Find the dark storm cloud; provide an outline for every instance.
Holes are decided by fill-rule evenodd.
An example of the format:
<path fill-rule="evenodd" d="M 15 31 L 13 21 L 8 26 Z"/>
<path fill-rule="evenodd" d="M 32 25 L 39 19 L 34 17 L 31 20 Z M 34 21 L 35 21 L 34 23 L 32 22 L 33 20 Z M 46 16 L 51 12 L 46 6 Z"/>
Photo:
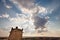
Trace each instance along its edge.
<path fill-rule="evenodd" d="M 43 18 L 38 17 L 40 16 L 35 16 L 34 19 L 34 24 L 36 27 L 36 29 L 41 28 L 45 28 L 45 25 L 47 21 L 47 19 Z"/>

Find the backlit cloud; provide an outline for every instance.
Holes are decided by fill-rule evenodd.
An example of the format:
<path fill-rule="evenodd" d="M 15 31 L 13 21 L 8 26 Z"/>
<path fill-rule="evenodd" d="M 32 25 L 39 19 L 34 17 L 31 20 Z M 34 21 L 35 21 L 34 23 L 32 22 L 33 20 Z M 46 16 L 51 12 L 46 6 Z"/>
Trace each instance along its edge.
<path fill-rule="evenodd" d="M 35 19 L 38 16 L 38 14 L 43 14 L 43 15 L 46 15 L 47 14 L 47 9 L 44 7 L 38 5 L 39 5 L 34 3 L 34 0 L 11 0 L 16 5 L 17 4 L 17 6 L 16 7 L 18 7 L 19 10 L 21 10 L 22 14 L 19 14 L 20 16 L 18 16 L 16 18 L 9 18 L 15 22 L 22 22 L 25 21 L 26 22 L 27 21 L 30 24 L 30 23 L 36 26 L 36 28 L 39 28 L 36 25 L 38 24 L 39 27 L 41 28 L 40 26 L 41 26 L 42 23 L 41 21 L 44 20 L 43 22 L 43 25 L 45 25 L 46 22 L 47 22 L 47 20 L 44 20 L 44 18 L 40 18 L 35 20 Z M 24 15 L 27 14 L 28 16 Z M 39 19 L 42 19 L 42 20 L 39 20 Z M 22 16 L 24 17 L 22 18 Z M 44 26 L 42 26 L 43 28 Z M 28 17 L 28 16 L 30 16 Z M 36 20 L 38 20 L 36 21 Z M 21 15 L 22 15 L 22 16 Z M 26 17 L 26 18 L 25 18 Z"/>
<path fill-rule="evenodd" d="M 41 35 L 41 36 L 59 36 L 60 34 L 59 34 L 60 33 L 59 30 L 58 30 L 60 27 L 59 27 L 60 25 L 59 24 L 60 24 L 60 18 L 59 17 L 60 17 L 59 13 L 60 14 L 60 11 L 59 11 L 60 10 L 59 8 L 60 8 L 60 1 L 57 0 L 57 1 L 56 0 L 52 0 L 47 2 L 46 0 L 45 1 L 43 0 L 43 1 L 41 0 L 38 1 L 38 0 L 1 0 L 0 4 L 1 6 L 0 6 L 1 8 L 0 8 L 1 10 L 0 10 L 0 19 L 1 21 L 0 21 L 0 25 L 1 27 L 0 28 L 3 28 L 1 30 L 4 28 L 5 29 L 9 31 L 12 26 L 13 28 L 15 27 L 18 26 L 19 28 L 23 28 L 24 30 L 23 30 L 24 34 L 29 34 L 31 35 L 36 32 L 36 34 L 33 34 L 37 36 Z M 0 34 L 3 35 L 2 33 L 3 33 L 3 31 L 6 31 L 4 30 L 2 31 L 2 32 L 0 31 L 1 33 Z M 57 30 L 56 32 L 55 30 Z M 43 35 L 41 35 L 41 34 L 43 34 Z M 5 12 L 7 12 L 5 13 Z M 2 19 L 4 19 L 2 20 Z M 51 31 L 51 30 L 53 30 Z M 42 33 L 40 34 L 40 33 Z M 42 29 L 42 30 L 41 30 Z M 54 31 L 53 31 L 54 30 Z M 5 35 L 5 34 L 4 34 Z M 51 34 L 51 35 L 50 35 Z"/>

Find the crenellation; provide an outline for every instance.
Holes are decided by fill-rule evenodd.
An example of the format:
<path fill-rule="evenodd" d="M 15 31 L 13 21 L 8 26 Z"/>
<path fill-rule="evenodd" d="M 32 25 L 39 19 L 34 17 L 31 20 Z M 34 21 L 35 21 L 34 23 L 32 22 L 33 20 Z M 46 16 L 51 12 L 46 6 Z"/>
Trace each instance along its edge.
<path fill-rule="evenodd" d="M 8 38 L 8 40 L 22 40 L 23 29 L 22 31 L 22 29 L 18 29 L 18 27 L 14 28 L 12 28 L 10 34 Z"/>

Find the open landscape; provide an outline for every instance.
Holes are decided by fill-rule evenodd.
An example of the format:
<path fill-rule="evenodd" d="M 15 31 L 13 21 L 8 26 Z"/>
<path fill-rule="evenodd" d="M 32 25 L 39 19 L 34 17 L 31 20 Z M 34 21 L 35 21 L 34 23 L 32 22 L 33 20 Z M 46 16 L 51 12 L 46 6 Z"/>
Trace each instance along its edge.
<path fill-rule="evenodd" d="M 60 37 L 26 37 L 28 38 L 23 38 L 23 40 L 60 40 Z M 8 40 L 8 37 L 0 37 L 0 40 Z"/>
<path fill-rule="evenodd" d="M 60 40 L 60 0 L 0 0 L 0 40 Z"/>

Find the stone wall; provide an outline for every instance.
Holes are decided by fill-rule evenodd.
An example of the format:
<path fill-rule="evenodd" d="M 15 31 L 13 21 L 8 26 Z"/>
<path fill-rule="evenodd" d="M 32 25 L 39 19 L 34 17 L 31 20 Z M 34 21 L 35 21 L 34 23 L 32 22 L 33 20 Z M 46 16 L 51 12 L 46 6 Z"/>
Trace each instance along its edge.
<path fill-rule="evenodd" d="M 22 40 L 22 36 L 23 32 L 22 33 L 23 30 L 22 29 L 18 29 L 18 28 L 17 26 L 14 30 L 12 27 L 10 34 L 8 38 L 8 40 Z"/>

